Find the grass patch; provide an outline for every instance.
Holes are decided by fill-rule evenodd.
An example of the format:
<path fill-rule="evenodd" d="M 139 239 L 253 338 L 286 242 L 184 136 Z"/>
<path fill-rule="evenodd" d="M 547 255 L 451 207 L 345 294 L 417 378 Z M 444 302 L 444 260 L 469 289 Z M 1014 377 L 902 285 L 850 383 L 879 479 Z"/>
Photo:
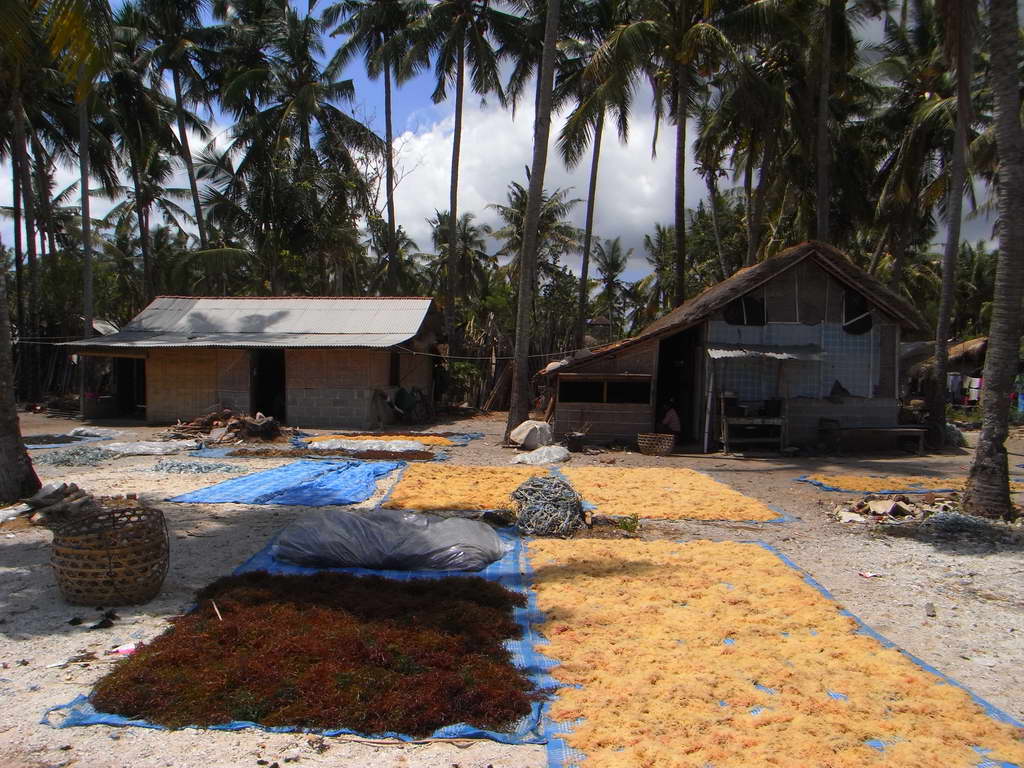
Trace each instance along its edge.
<path fill-rule="evenodd" d="M 492 730 L 507 730 L 526 714 L 538 696 L 528 678 L 514 667 L 502 642 L 521 633 L 511 614 L 514 606 L 525 606 L 526 598 L 490 581 L 471 577 L 405 582 L 332 573 L 296 577 L 255 572 L 221 579 L 197 593 L 197 608 L 175 620 L 172 628 L 122 662 L 97 683 L 90 700 L 99 711 L 145 719 L 168 727 L 205 726 L 246 719 L 266 726 L 291 726 L 320 729 L 347 728 L 371 735 L 392 731 L 423 738 L 446 724 L 465 723 Z"/>

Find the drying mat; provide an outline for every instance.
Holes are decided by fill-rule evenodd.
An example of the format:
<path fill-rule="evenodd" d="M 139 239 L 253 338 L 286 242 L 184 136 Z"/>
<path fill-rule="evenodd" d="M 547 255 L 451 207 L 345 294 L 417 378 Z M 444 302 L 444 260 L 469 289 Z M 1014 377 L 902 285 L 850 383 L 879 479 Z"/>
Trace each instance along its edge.
<path fill-rule="evenodd" d="M 46 435 L 50 437 L 64 437 L 73 438 L 68 442 L 48 444 L 25 444 L 26 449 L 33 450 L 60 448 L 66 448 L 78 445 L 100 441 L 111 440 L 110 436 L 84 436 L 60 434 L 58 435 Z M 26 436 L 30 438 L 35 436 Z"/>
<path fill-rule="evenodd" d="M 793 518 L 700 472 L 684 468 L 613 468 L 596 467 L 569 467 L 553 470 L 559 475 L 567 479 L 584 499 L 588 509 L 602 515 L 617 517 L 629 517 L 635 513 L 640 519 L 673 520 L 699 520 L 711 522 L 733 521 L 770 523 L 791 522 Z"/>
<path fill-rule="evenodd" d="M 502 467 L 484 466 L 441 465 L 425 463 L 406 467 L 399 480 L 381 503 L 386 508 L 425 512 L 442 511 L 464 511 L 479 512 L 516 509 L 510 494 L 530 477 L 547 475 L 547 470 L 539 467 L 509 466 Z"/>
<path fill-rule="evenodd" d="M 268 504 L 306 506 L 313 507 L 359 503 L 371 497 L 376 491 L 376 480 L 403 466 L 403 462 L 379 462 L 300 460 L 283 466 L 232 479 L 204 488 L 171 498 L 170 502 Z"/>
<path fill-rule="evenodd" d="M 941 478 L 920 476 L 831 475 L 810 474 L 796 478 L 796 482 L 808 483 L 828 492 L 887 494 L 916 494 L 960 492 L 964 489 L 967 478 L 962 476 Z M 1024 481 L 1011 479 L 1011 493 L 1024 492 Z"/>
<path fill-rule="evenodd" d="M 1021 724 L 914 657 L 898 650 L 837 605 L 826 590 L 773 550 L 759 543 L 577 540 L 531 540 L 529 547 L 539 608 L 547 615 L 548 654 L 562 663 L 553 673 L 563 686 L 549 713 L 568 734 L 551 742 L 550 765 L 586 766 L 687 765 L 1002 766 L 1024 763 L 1024 743 L 1019 741 Z"/>
<path fill-rule="evenodd" d="M 500 529 L 498 533 L 507 549 L 503 557 L 480 572 L 370 570 L 361 568 L 323 569 L 331 572 L 379 576 L 400 581 L 476 576 L 494 581 L 511 590 L 529 596 L 527 608 L 514 608 L 514 619 L 522 629 L 522 637 L 505 643 L 511 654 L 514 666 L 525 672 L 538 688 L 547 689 L 556 685 L 547 672 L 555 664 L 534 649 L 540 640 L 535 626 L 544 619 L 537 611 L 535 596 L 529 589 L 529 568 L 523 542 L 512 529 Z M 541 701 L 533 704 L 531 714 L 523 718 L 511 732 L 488 731 L 464 724 L 455 724 L 438 729 L 429 738 L 454 738 L 487 739 L 509 744 L 542 744 L 548 739 L 544 714 L 551 702 Z M 85 695 L 80 695 L 70 702 L 47 710 L 41 722 L 56 728 L 93 725 L 132 726 L 163 730 L 169 729 L 143 720 L 133 720 L 122 716 L 96 712 Z M 209 729 L 232 731 L 253 728 L 273 732 L 316 732 L 328 736 L 349 735 L 367 738 L 409 741 L 424 741 L 401 733 L 364 734 L 345 728 L 318 731 L 293 727 L 265 727 L 249 721 L 234 721 L 209 727 Z M 235 570 L 235 574 L 253 571 L 265 571 L 276 574 L 314 574 L 318 569 L 294 565 L 275 560 L 271 554 L 274 539 Z M 50 720 L 53 712 L 63 712 L 63 718 Z"/>

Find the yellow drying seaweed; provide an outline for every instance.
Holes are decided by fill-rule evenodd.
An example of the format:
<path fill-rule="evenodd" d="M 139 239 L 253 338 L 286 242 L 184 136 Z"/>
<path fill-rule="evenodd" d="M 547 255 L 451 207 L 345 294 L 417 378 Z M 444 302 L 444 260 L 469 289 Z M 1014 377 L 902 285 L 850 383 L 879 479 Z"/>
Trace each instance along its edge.
<path fill-rule="evenodd" d="M 548 617 L 541 629 L 551 642 L 543 651 L 561 664 L 552 673 L 561 682 L 575 687 L 560 688 L 549 715 L 556 721 L 580 721 L 565 738 L 572 747 L 587 753 L 586 768 L 638 768 L 791 766 L 842 768 L 893 766 L 975 766 L 984 758 L 972 746 L 990 748 L 984 759 L 1024 764 L 1022 731 L 988 717 L 963 690 L 947 684 L 869 636 L 855 633 L 858 625 L 774 555 L 755 544 L 697 541 L 687 543 L 581 539 L 536 539 L 528 543 L 539 607 Z M 875 739 L 884 742 L 884 752 L 867 744 Z"/>
<path fill-rule="evenodd" d="M 962 476 L 944 477 L 908 476 L 880 476 L 811 474 L 807 479 L 835 488 L 851 492 L 876 493 L 889 490 L 894 491 L 915 491 L 941 489 L 961 490 L 966 487 L 967 478 Z M 1024 492 L 1024 483 L 1011 482 L 1011 492 Z"/>
<path fill-rule="evenodd" d="M 395 509 L 408 509 L 420 511 L 447 510 L 479 511 L 488 510 L 510 510 L 516 507 L 510 496 L 517 487 L 531 477 L 546 474 L 546 470 L 536 467 L 501 467 L 418 464 L 408 466 L 384 506 Z"/>
<path fill-rule="evenodd" d="M 682 468 L 626 468 L 580 467 L 561 470 L 584 499 L 595 505 L 599 514 L 628 516 L 635 514 L 641 518 L 674 520 L 679 519 L 763 521 L 779 518 L 778 514 L 762 503 L 728 487 L 698 472 Z"/>
<path fill-rule="evenodd" d="M 434 435 L 417 435 L 413 433 L 403 434 L 340 434 L 324 435 L 307 438 L 307 442 L 313 443 L 328 440 L 336 440 L 340 439 L 357 441 L 376 440 L 392 441 L 397 440 L 415 441 L 424 445 L 447 446 L 454 445 L 453 441 L 445 437 Z"/>

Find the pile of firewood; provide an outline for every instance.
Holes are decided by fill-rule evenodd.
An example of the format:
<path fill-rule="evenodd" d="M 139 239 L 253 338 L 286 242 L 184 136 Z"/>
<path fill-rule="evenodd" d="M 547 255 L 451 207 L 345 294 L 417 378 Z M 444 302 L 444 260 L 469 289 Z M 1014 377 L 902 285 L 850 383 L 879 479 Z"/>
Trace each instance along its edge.
<path fill-rule="evenodd" d="M 214 410 L 188 422 L 179 422 L 160 434 L 165 439 L 203 439 L 207 442 L 221 442 L 254 441 L 273 442 L 285 437 L 285 429 L 276 418 L 257 413 L 254 417 L 225 408 Z"/>
<path fill-rule="evenodd" d="M 43 486 L 34 496 L 28 499 L 18 508 L 14 510 L 18 516 L 27 518 L 30 524 L 50 528 L 58 526 L 72 517 L 100 512 L 102 508 L 99 502 L 90 494 L 73 483 L 52 483 Z"/>

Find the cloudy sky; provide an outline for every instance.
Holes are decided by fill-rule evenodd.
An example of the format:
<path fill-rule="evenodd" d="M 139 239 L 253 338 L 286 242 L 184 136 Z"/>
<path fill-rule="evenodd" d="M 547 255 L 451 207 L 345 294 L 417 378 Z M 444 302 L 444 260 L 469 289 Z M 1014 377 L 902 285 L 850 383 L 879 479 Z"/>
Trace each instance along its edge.
<path fill-rule="evenodd" d="M 625 247 L 636 249 L 626 279 L 636 279 L 647 273 L 642 246 L 643 234 L 652 231 L 655 223 L 671 224 L 673 216 L 673 131 L 662 128 L 655 158 L 650 151 L 655 126 L 648 93 L 638 95 L 628 145 L 621 144 L 613 131 L 606 131 L 603 143 L 594 230 L 599 237 L 621 237 Z M 453 126 L 453 99 L 436 105 L 431 102 L 432 76 L 428 71 L 401 86 L 395 93 L 394 122 L 401 180 L 396 192 L 397 219 L 423 250 L 430 250 L 430 229 L 426 219 L 447 208 Z M 486 205 L 504 202 L 510 180 L 526 184 L 524 168 L 531 163 L 533 120 L 532 98 L 528 96 L 514 114 L 501 108 L 493 98 L 485 102 L 467 92 L 464 117 L 460 173 L 460 212 L 472 211 L 480 222 L 497 224 L 497 215 Z M 552 146 L 563 121 L 558 117 L 552 123 L 552 139 L 545 188 L 571 188 L 570 197 L 583 199 L 587 194 L 589 155 L 576 169 L 566 169 Z M 383 135 L 383 84 L 367 80 L 361 65 L 355 61 L 346 74 L 353 79 L 356 90 L 355 114 L 364 116 Z M 686 204 L 693 208 L 707 193 L 690 162 L 686 182 Z M 10 166 L 0 164 L 0 205 L 11 205 Z M 969 238 L 988 237 L 991 226 L 986 222 L 971 221 L 963 234 Z M 9 246 L 13 243 L 13 225 L 8 219 L 0 221 L 0 241 Z M 58 169 L 58 190 L 77 178 L 77 168 Z M 102 216 L 115 203 L 93 199 L 94 216 Z M 576 226 L 584 226 L 585 203 L 581 202 L 571 216 Z M 209 115 L 218 134 L 229 124 L 220 114 Z M 187 186 L 183 172 L 171 185 Z M 578 270 L 578 256 L 567 265 Z M 329 55 L 338 42 L 329 38 Z M 874 37 L 877 31 L 868 29 L 865 36 Z M 193 139 L 193 150 L 200 145 Z"/>

